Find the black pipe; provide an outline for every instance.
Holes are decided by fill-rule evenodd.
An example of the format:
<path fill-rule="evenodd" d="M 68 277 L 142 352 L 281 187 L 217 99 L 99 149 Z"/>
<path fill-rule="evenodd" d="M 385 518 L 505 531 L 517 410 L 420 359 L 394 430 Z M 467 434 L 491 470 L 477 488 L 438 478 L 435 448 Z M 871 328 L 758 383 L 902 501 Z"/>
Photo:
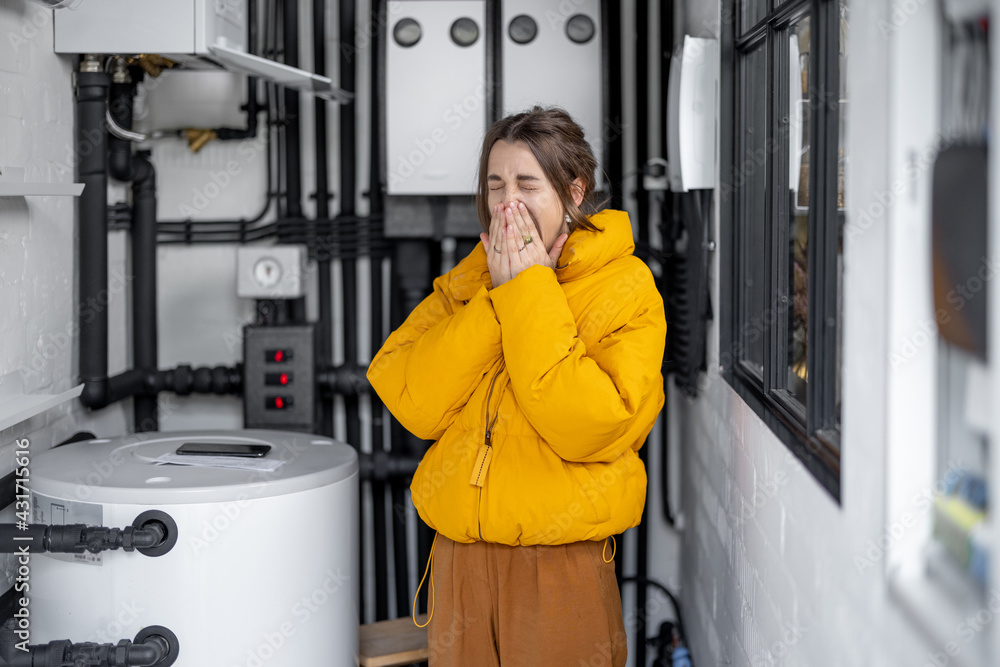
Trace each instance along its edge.
<path fill-rule="evenodd" d="M 307 324 L 305 296 L 302 297 L 285 299 L 284 303 L 286 307 L 288 315 L 288 321 L 294 324 Z"/>
<path fill-rule="evenodd" d="M 371 353 L 381 348 L 385 338 L 383 315 L 384 292 L 383 269 L 386 243 L 382 221 L 384 209 L 383 164 L 383 146 L 385 73 L 383 60 L 387 6 L 385 0 L 374 0 L 372 7 L 374 32 L 371 52 L 370 79 L 371 100 L 370 109 L 369 193 L 370 217 L 367 227 L 368 250 L 370 259 L 371 319 Z M 382 533 L 383 551 L 387 551 L 388 530 L 386 515 L 386 487 L 388 483 L 391 518 L 397 516 L 396 507 L 402 507 L 403 490 L 416 468 L 403 465 L 405 453 L 392 447 L 390 440 L 388 456 L 390 461 L 404 468 L 405 474 L 392 477 L 385 482 L 377 481 L 373 482 L 375 530 Z M 403 610 L 410 609 L 407 556 L 407 535 L 405 521 L 391 520 L 392 534 L 396 616 L 402 616 Z M 384 430 L 386 411 L 376 392 L 368 391 L 371 419 L 373 450 L 378 457 L 386 455 L 386 440 Z M 383 610 L 388 614 L 388 590 L 376 590 L 378 600 L 385 599 Z M 419 459 L 409 458 L 413 464 L 419 464 Z M 389 580 L 386 562 L 385 580 Z"/>
<path fill-rule="evenodd" d="M 157 547 L 164 542 L 166 535 L 163 525 L 151 523 L 141 528 L 127 526 L 123 529 L 75 524 L 66 525 L 20 524 L 0 524 L 0 553 L 93 553 L 121 549 L 126 552 Z"/>
<path fill-rule="evenodd" d="M 358 241 L 365 225 L 382 221 L 380 216 L 339 216 L 328 221 L 281 218 L 255 227 L 246 227 L 235 221 L 171 221 L 159 223 L 161 243 L 241 243 L 264 240 L 277 237 L 284 243 L 296 243 L 314 245 L 319 249 L 325 249 L 332 259 L 347 256 L 358 257 L 366 248 Z M 349 238 L 339 239 L 332 231 L 346 224 L 354 224 L 360 233 L 352 233 Z M 378 237 L 373 241 L 386 243 Z"/>
<path fill-rule="evenodd" d="M 110 93 L 109 111 L 116 124 L 123 129 L 131 130 L 133 126 L 133 115 L 134 85 L 130 80 L 126 82 L 120 81 L 114 81 L 111 86 Z M 111 177 L 121 181 L 131 181 L 133 176 L 132 171 L 132 148 L 129 140 L 110 135 L 108 139 L 109 149 L 109 173 Z M 116 71 L 115 78 L 119 76 Z"/>
<path fill-rule="evenodd" d="M 132 307 L 133 331 L 133 363 L 136 368 L 146 373 L 158 371 L 157 320 L 157 282 L 156 184 L 155 171 L 147 153 L 137 155 L 133 162 L 136 166 L 132 187 L 134 219 L 131 234 L 132 265 L 134 277 Z M 152 395 L 136 395 L 134 399 L 134 427 L 137 432 L 158 431 L 158 400 L 155 392 Z"/>
<path fill-rule="evenodd" d="M 317 218 L 324 220 L 329 219 L 329 200 L 331 196 L 329 189 L 328 165 L 327 161 L 328 149 L 327 128 L 328 130 L 327 101 L 316 95 L 314 102 L 315 125 L 316 175 L 316 198 Z M 326 0 L 313 0 L 313 69 L 317 75 L 326 75 Z"/>
<path fill-rule="evenodd" d="M 638 247 L 648 247 L 650 207 L 642 176 L 649 158 L 648 133 L 649 114 L 648 75 L 650 9 L 648 0 L 637 0 L 636 6 L 635 27 L 636 36 L 635 47 L 637 87 L 636 100 L 637 171 L 639 175 L 636 188 L 638 223 Z M 636 620 L 633 643 L 636 655 L 635 665 L 646 665 L 646 608 L 647 596 L 645 587 L 640 586 L 636 592 Z M 642 516 L 637 530 L 636 551 L 636 576 L 645 579 L 648 568 L 648 502 L 644 502 Z M 645 468 L 648 463 L 648 449 L 645 445 L 638 452 Z"/>
<path fill-rule="evenodd" d="M 611 209 L 624 209 L 623 174 L 623 156 L 624 126 L 621 83 L 622 61 L 621 28 L 621 9 L 618 3 L 606 0 L 601 3 L 604 16 L 604 40 L 603 44 L 606 79 L 605 87 L 606 95 L 607 119 L 615 126 L 621 126 L 621 131 L 610 127 L 604 129 L 607 142 L 605 147 L 606 171 L 608 175 L 609 202 Z"/>
<path fill-rule="evenodd" d="M 247 128 L 239 128 L 221 127 L 212 129 L 216 136 L 215 138 L 222 141 L 236 141 L 256 138 L 258 131 L 258 105 L 257 94 L 258 82 L 257 77 L 247 76 L 247 103 L 240 108 L 245 112 L 247 119 Z"/>
<path fill-rule="evenodd" d="M 636 33 L 635 49 L 636 65 L 636 77 L 638 84 L 636 91 L 636 151 L 638 179 L 636 189 L 638 221 L 638 239 L 637 247 L 648 247 L 649 235 L 649 194 L 645 189 L 643 175 L 649 159 L 649 92 L 648 88 L 649 72 L 648 62 L 649 56 L 649 31 L 650 10 L 648 0 L 637 0 L 635 29 Z"/>
<path fill-rule="evenodd" d="M 503 117 L 503 82 L 502 59 L 500 55 L 504 32 L 500 0 L 486 0 L 486 16 L 485 47 L 487 56 L 486 73 L 486 126 L 489 127 Z"/>
<path fill-rule="evenodd" d="M 292 220 L 303 218 L 302 195 L 300 94 L 297 90 L 286 88 L 284 92 L 285 105 L 284 122 L 284 139 L 286 174 L 285 182 L 286 204 L 286 216 Z M 298 0 L 284 0 L 283 29 L 284 62 L 291 67 L 299 67 L 299 21 Z M 290 299 L 285 303 L 290 321 L 294 323 L 305 323 L 306 319 L 305 298 Z M 279 227 L 279 242 L 288 242 L 280 236 L 281 227 Z"/>
<path fill-rule="evenodd" d="M 411 478 L 403 480 L 394 480 L 391 485 L 391 497 L 394 521 L 393 526 L 395 566 L 397 589 L 396 593 L 397 609 L 409 609 L 411 605 L 411 592 L 408 562 L 408 550 L 400 547 L 409 543 L 409 532 L 408 527 L 412 521 L 416 521 L 418 536 L 417 558 L 419 563 L 424 552 L 420 550 L 419 532 L 424 526 L 412 510 L 412 503 L 407 497 L 407 492 Z M 395 298 L 402 295 L 406 279 L 398 268 L 398 263 L 401 259 L 398 246 L 394 246 L 394 253 L 392 257 L 389 290 L 389 319 L 390 329 L 394 329 L 401 325 L 409 313 L 403 298 Z M 415 457 L 423 454 L 423 448 L 419 446 L 421 442 L 408 432 L 396 418 L 389 414 L 391 447 L 394 456 L 410 455 Z M 421 594 L 419 601 L 420 605 L 426 605 L 426 595 Z"/>
<path fill-rule="evenodd" d="M 221 366 L 193 368 L 189 365 L 179 365 L 173 369 L 159 370 L 145 377 L 145 383 L 151 392 L 169 391 L 179 396 L 184 396 L 192 394 L 238 395 L 243 392 L 242 363 L 234 367 Z"/>
<path fill-rule="evenodd" d="M 155 171 L 147 151 L 133 155 L 131 143 L 127 140 L 112 136 L 109 140 L 109 174 L 113 179 L 132 183 L 133 217 L 131 232 L 131 245 L 133 280 L 132 289 L 133 367 L 141 372 L 152 373 L 158 369 L 156 262 L 157 258 L 156 189 Z M 110 111 L 116 123 L 124 129 L 131 130 L 133 122 L 133 105 L 135 89 L 133 83 L 119 81 L 112 84 Z M 157 396 L 137 390 L 134 397 L 134 427 L 137 432 L 156 431 L 158 427 Z"/>
<path fill-rule="evenodd" d="M 352 98 L 351 102 L 340 107 L 339 119 L 340 153 L 340 180 L 341 200 L 340 215 L 351 216 L 355 213 L 356 179 L 356 107 Z M 356 0 L 339 0 L 339 88 L 352 93 L 356 87 L 356 56 L 358 52 L 355 33 L 356 23 Z M 345 315 L 345 321 L 351 322 Z"/>
<path fill-rule="evenodd" d="M 317 252 L 319 315 L 317 326 L 317 344 L 316 357 L 318 366 L 322 368 L 332 363 L 332 336 L 333 330 L 331 257 L 329 251 L 324 248 Z M 317 96 L 315 100 L 316 200 L 316 221 L 326 221 L 330 218 L 329 203 L 330 199 L 328 165 L 328 122 L 326 101 Z M 326 0 L 313 0 L 313 67 L 316 74 L 326 75 Z M 320 394 L 317 419 L 319 434 L 327 436 L 333 436 L 333 402 Z"/>
<path fill-rule="evenodd" d="M 388 561 L 389 557 L 388 536 L 389 526 L 386 513 L 386 482 L 377 480 L 372 483 L 375 542 L 376 592 L 376 620 L 389 619 Z M 374 237 L 381 236 L 381 225 L 376 224 L 369 226 L 369 268 L 371 300 L 370 322 L 371 330 L 371 348 L 373 352 L 379 349 L 384 341 L 382 309 L 383 301 L 383 277 L 382 272 L 383 254 L 380 242 Z M 367 391 L 372 419 L 371 424 L 372 446 L 376 455 L 386 455 L 386 446 L 383 429 L 385 407 L 375 391 Z M 400 564 L 405 568 L 405 535 L 400 535 L 394 524 L 393 541 L 395 559 L 397 611 L 399 616 Z M 377 180 L 371 183 L 371 210 L 381 212 L 382 204 Z M 373 146 L 378 143 L 373 138 Z"/>
<path fill-rule="evenodd" d="M 669 459 L 670 451 L 669 445 L 670 441 L 669 415 L 670 387 L 669 376 L 664 373 L 664 384 L 665 404 L 660 416 L 661 422 L 661 447 L 660 470 L 661 508 L 664 519 L 670 527 L 676 527 L 676 520 L 671 506 L 669 493 L 670 483 L 670 463 Z"/>
<path fill-rule="evenodd" d="M 5 507 L 15 502 L 17 498 L 17 488 L 18 478 L 15 471 L 12 471 L 0 479 L 0 508 Z M 23 481 L 22 488 L 23 490 Z"/>
<path fill-rule="evenodd" d="M 381 178 L 381 145 L 380 136 L 383 81 L 381 75 L 381 42 L 376 34 L 371 52 L 371 94 L 370 115 L 372 131 L 370 144 L 369 187 L 370 211 L 373 216 L 381 216 L 383 209 Z M 375 544 L 376 592 L 376 620 L 389 619 L 388 561 L 389 557 L 386 497 L 387 485 L 384 479 L 374 479 L 372 484 Z M 382 309 L 383 300 L 382 253 L 382 226 L 376 223 L 368 226 L 368 236 L 371 313 L 370 317 L 372 353 L 380 348 L 384 340 Z M 383 429 L 385 408 L 375 392 L 368 392 L 371 416 L 371 430 L 373 455 L 387 458 L 390 462 L 399 464 L 404 460 L 397 451 L 391 459 L 387 453 Z M 406 581 L 400 568 L 406 569 L 406 538 L 396 528 L 396 522 L 392 522 L 396 586 L 395 591 L 397 616 L 401 616 L 400 597 L 400 580 Z M 384 2 L 375 1 L 371 9 L 380 20 L 384 15 Z M 406 477 L 413 475 L 417 465 L 406 466 Z M 378 20 L 372 24 L 380 25 L 385 22 Z M 381 28 L 376 28 L 377 34 L 382 32 Z"/>
<path fill-rule="evenodd" d="M 300 92 L 291 88 L 286 88 L 284 92 L 285 111 L 284 116 L 284 145 L 286 156 L 286 178 L 285 182 L 286 200 L 286 216 L 293 219 L 302 217 L 300 137 Z M 299 67 L 299 42 L 298 37 L 299 17 L 297 0 L 284 0 L 283 33 L 284 63 L 291 67 Z"/>
<path fill-rule="evenodd" d="M 105 122 L 110 76 L 103 72 L 77 72 L 77 118 L 76 151 L 78 159 L 78 181 L 86 185 L 78 201 L 79 231 L 79 273 L 78 314 L 80 349 L 80 377 L 85 386 L 81 396 L 82 402 L 89 407 L 102 407 L 108 403 L 108 317 L 106 305 L 108 296 L 107 271 L 108 262 L 107 239 L 107 132 Z"/>
<path fill-rule="evenodd" d="M 345 363 L 339 366 L 331 366 L 317 369 L 317 384 L 325 396 L 341 395 L 346 397 L 351 396 L 356 397 L 363 393 L 373 394 L 370 383 L 365 374 L 365 369 L 357 364 Z"/>
<path fill-rule="evenodd" d="M 396 583 L 396 601 L 397 615 L 401 615 L 398 610 L 410 609 L 411 604 L 408 559 L 408 518 L 411 514 L 406 495 L 412 476 L 390 481 L 390 496 L 392 504 L 395 579 Z M 406 431 L 396 419 L 390 419 L 390 432 L 394 455 L 398 455 L 397 447 L 402 450 L 406 441 Z"/>
<path fill-rule="evenodd" d="M 670 70 L 670 60 L 674 46 L 674 4 L 671 0 L 662 4 L 660 8 L 660 25 L 659 32 L 661 43 L 660 48 L 661 58 L 660 63 L 661 71 L 659 91 L 661 117 L 666 117 L 668 109 L 668 88 L 666 75 Z M 670 464 L 669 389 L 670 385 L 668 373 L 664 373 L 664 393 L 667 399 L 661 414 L 661 447 L 662 451 L 660 468 L 661 486 L 661 507 L 664 518 L 672 528 L 677 524 L 670 503 L 669 489 L 670 485 Z M 667 239 L 672 238 L 673 212 L 675 202 L 673 193 L 669 190 L 662 193 L 660 235 L 661 243 L 665 244 Z M 660 151 L 663 157 L 668 156 L 668 134 L 664 129 L 661 133 Z"/>
<path fill-rule="evenodd" d="M 396 478 L 408 478 L 414 474 L 420 462 L 420 457 L 405 456 L 398 453 L 393 454 L 384 451 L 375 451 L 371 454 L 363 453 L 359 456 L 359 475 L 361 479 L 383 482 Z"/>
<path fill-rule="evenodd" d="M 373 497 L 374 528 L 376 537 L 376 620 L 388 619 L 388 528 L 386 516 L 386 483 L 376 480 L 372 485 Z M 382 253 L 376 246 L 371 249 L 370 266 L 371 306 L 371 342 L 373 351 L 380 348 L 384 340 L 382 310 L 383 279 L 382 274 Z M 385 408 L 375 391 L 368 391 L 372 420 L 371 425 L 373 453 L 377 456 L 386 454 L 383 428 Z M 405 571 L 406 538 L 393 522 L 393 542 L 395 559 L 397 614 L 399 616 L 400 580 L 405 581 L 405 576 L 400 567 Z M 402 461 L 401 452 L 395 452 L 391 461 Z M 416 467 L 408 471 L 411 477 Z"/>
<path fill-rule="evenodd" d="M 636 665 L 646 665 L 646 632 L 647 620 L 646 616 L 647 600 L 647 593 L 645 587 L 639 587 L 636 593 L 636 623 L 634 631 L 634 644 L 636 655 Z M 637 533 L 636 548 L 636 576 L 641 579 L 645 579 L 648 571 L 648 485 L 640 522 L 636 529 Z M 639 456 L 645 468 L 648 464 L 648 446 L 643 446 L 639 451 Z"/>
<path fill-rule="evenodd" d="M 355 174 L 356 164 L 355 107 L 353 103 L 341 106 L 339 114 L 341 216 L 353 216 L 355 212 L 356 182 Z M 341 262 L 343 296 L 342 301 L 344 329 L 343 334 L 344 356 L 345 365 L 358 364 L 356 253 L 344 253 Z M 356 72 L 355 57 L 357 50 L 355 41 L 356 13 L 355 0 L 339 0 L 339 88 L 352 93 L 356 87 Z M 361 432 L 359 403 L 356 395 L 346 395 L 344 399 L 347 442 L 356 448 L 360 447 Z M 338 236 L 342 247 L 354 248 L 356 231 L 354 225 L 338 224 Z M 365 618 L 366 598 L 361 594 L 360 614 Z M 365 562 L 362 544 L 361 564 Z M 376 543 L 376 559 L 379 550 Z"/>
<path fill-rule="evenodd" d="M 154 626 L 144 629 L 134 642 L 123 640 L 117 644 L 73 643 L 69 640 L 56 640 L 45 644 L 27 645 L 29 632 L 21 627 L 14 617 L 6 621 L 0 631 L 0 662 L 13 667 L 46 667 L 58 665 L 86 665 L 94 667 L 167 667 L 174 663 L 179 652 L 179 645 L 175 636 L 165 628 Z"/>

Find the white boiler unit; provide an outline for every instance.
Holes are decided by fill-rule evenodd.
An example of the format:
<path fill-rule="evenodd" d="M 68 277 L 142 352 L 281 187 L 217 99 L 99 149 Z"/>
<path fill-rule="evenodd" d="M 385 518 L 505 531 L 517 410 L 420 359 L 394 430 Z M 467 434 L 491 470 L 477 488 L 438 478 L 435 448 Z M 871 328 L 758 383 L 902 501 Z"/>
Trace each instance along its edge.
<path fill-rule="evenodd" d="M 117 54 L 159 54 L 193 68 L 223 69 L 259 77 L 283 86 L 304 91 L 341 103 L 349 102 L 352 95 L 334 87 L 329 78 L 249 53 L 247 49 L 248 0 L 173 0 L 169 2 L 158 0 L 89 0 L 70 10 L 56 12 L 54 19 L 54 47 L 56 53 Z"/>
<path fill-rule="evenodd" d="M 164 626 L 176 635 L 179 645 L 176 667 L 355 665 L 358 657 L 358 458 L 352 447 L 308 434 L 250 430 L 229 432 L 186 432 L 137 434 L 110 440 L 89 440 L 46 451 L 33 459 L 31 480 L 33 523 L 101 525 L 122 528 L 133 524 L 140 515 L 157 518 L 169 531 L 161 555 L 119 551 L 80 555 L 38 554 L 31 558 L 30 603 L 32 644 L 61 639 L 104 643 L 133 638 L 144 626 Z M 181 460 L 197 465 L 163 464 L 182 448 Z"/>

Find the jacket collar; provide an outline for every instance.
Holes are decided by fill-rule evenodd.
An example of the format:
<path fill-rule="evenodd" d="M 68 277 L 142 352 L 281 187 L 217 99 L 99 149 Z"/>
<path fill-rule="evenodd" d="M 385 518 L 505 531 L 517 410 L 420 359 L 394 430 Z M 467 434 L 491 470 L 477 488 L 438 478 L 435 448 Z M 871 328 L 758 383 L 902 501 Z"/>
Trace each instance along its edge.
<path fill-rule="evenodd" d="M 626 211 L 604 210 L 590 217 L 590 221 L 603 232 L 595 232 L 579 229 L 571 233 L 557 263 L 556 273 L 559 282 L 567 282 L 587 276 L 619 257 L 633 254 L 634 248 L 633 231 Z M 460 262 L 450 273 L 449 289 L 456 299 L 464 301 L 471 299 L 482 285 L 491 290 L 492 284 L 484 247 L 480 242 L 469 255 Z"/>

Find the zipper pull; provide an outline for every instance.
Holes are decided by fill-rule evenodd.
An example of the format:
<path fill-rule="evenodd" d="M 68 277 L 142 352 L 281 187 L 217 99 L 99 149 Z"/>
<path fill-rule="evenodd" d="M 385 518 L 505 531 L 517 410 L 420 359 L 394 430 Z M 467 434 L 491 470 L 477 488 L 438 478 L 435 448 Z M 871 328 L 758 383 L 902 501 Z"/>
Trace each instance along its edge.
<path fill-rule="evenodd" d="M 492 457 L 491 434 L 490 429 L 486 429 L 484 444 L 480 446 L 469 482 L 469 483 L 478 487 L 482 487 L 485 481 L 485 476 L 489 466 Z"/>

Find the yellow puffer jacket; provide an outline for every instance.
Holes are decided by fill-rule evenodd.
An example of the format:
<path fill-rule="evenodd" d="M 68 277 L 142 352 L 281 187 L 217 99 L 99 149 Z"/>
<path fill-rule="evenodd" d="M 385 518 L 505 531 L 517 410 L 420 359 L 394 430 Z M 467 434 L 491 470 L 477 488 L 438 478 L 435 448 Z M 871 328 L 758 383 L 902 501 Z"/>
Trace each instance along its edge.
<path fill-rule="evenodd" d="M 646 476 L 638 452 L 664 403 L 661 369 L 666 329 L 663 304 L 648 267 L 635 256 L 631 225 L 625 212 L 606 210 L 590 218 L 603 233 L 575 230 L 569 237 L 555 270 L 535 265 L 493 290 L 482 243 L 448 273 L 434 280 L 434 290 L 388 339 L 368 369 L 368 379 L 391 412 L 417 437 L 436 441 L 427 451 L 411 483 L 412 499 L 427 525 L 454 541 L 466 543 L 482 540 L 510 545 L 556 544 L 602 539 L 639 524 L 645 498 Z M 485 447 L 489 411 L 490 448 Z"/>

